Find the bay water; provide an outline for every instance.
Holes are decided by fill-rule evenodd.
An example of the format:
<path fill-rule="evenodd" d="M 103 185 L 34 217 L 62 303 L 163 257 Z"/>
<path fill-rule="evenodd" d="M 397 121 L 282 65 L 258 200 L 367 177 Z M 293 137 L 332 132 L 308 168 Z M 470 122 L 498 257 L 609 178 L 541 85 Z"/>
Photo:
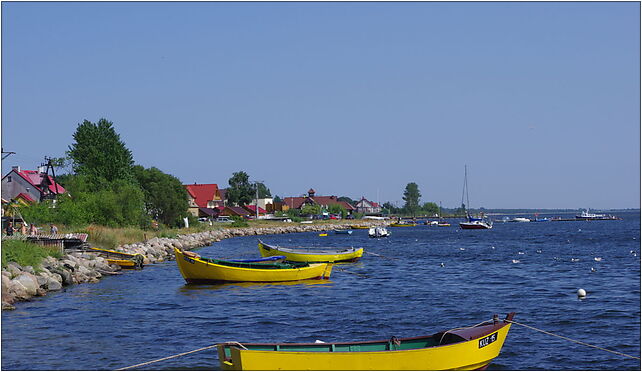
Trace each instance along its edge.
<path fill-rule="evenodd" d="M 214 258 L 258 258 L 257 238 L 283 246 L 365 247 L 366 253 L 359 262 L 336 265 L 330 280 L 317 280 L 283 284 L 230 284 L 186 285 L 173 261 L 147 266 L 141 271 L 128 271 L 121 275 L 103 278 L 99 283 L 76 285 L 31 301 L 16 304 L 16 310 L 2 312 L 1 366 L 3 370 L 112 370 L 228 341 L 249 342 L 343 342 L 418 336 L 477 323 L 515 310 L 515 321 L 587 343 L 640 357 L 640 213 L 620 213 L 621 221 L 498 223 L 490 230 L 461 230 L 454 219 L 450 227 L 425 226 L 390 228 L 392 236 L 380 239 L 369 238 L 366 230 L 354 230 L 353 235 L 306 233 L 237 237 L 196 250 L 202 256 Z M 640 360 L 627 358 L 513 325 L 499 357 L 490 364 L 488 370 L 641 370 Z M 199 370 L 220 368 L 215 348 L 138 368 L 142 370 Z M 587 290 L 587 298 L 579 299 L 576 293 L 579 288 Z"/>

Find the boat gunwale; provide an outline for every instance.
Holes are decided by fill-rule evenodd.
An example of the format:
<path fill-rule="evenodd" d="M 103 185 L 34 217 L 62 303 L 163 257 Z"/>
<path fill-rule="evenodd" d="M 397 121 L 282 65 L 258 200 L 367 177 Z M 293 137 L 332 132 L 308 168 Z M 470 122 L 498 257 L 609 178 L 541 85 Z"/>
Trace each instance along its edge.
<path fill-rule="evenodd" d="M 273 250 L 289 253 L 295 254 L 316 255 L 348 254 L 353 253 L 357 253 L 364 248 L 344 247 L 337 248 L 331 247 L 281 247 L 277 245 L 270 245 L 265 243 L 259 239 L 259 243 L 263 246 Z M 328 249 L 325 251 L 321 250 L 323 249 Z"/>
<path fill-rule="evenodd" d="M 175 248 L 175 250 L 179 251 L 183 256 L 202 264 L 226 268 L 231 268 L 251 270 L 266 270 L 270 271 L 277 270 L 293 270 L 306 269 L 323 263 L 293 262 L 288 260 L 286 265 L 290 265 L 292 267 L 277 267 L 277 265 L 284 265 L 284 263 L 246 263 L 212 259 L 201 257 L 189 257 Z M 259 265 L 263 267 L 250 267 L 255 265 Z M 217 262 L 210 262 L 205 260 L 213 260 Z M 220 262 L 226 263 L 221 265 Z"/>
<path fill-rule="evenodd" d="M 449 346 L 471 341 L 491 334 L 511 324 L 512 318 L 516 313 L 512 312 L 507 315 L 505 319 L 498 322 L 488 321 L 473 327 L 461 329 L 459 328 L 437 332 L 431 335 L 397 338 L 398 342 L 411 341 L 433 338 L 439 335 L 446 334 L 454 334 L 463 340 L 450 343 L 411 349 L 387 350 L 353 351 L 321 351 L 319 352 L 332 352 L 341 353 L 345 352 L 356 353 L 379 352 L 388 352 L 421 350 Z M 391 339 L 382 339 L 380 340 L 346 342 L 308 343 L 246 343 L 228 342 L 216 344 L 217 346 L 225 348 L 226 347 L 243 350 L 269 352 L 286 353 L 290 352 L 295 353 L 310 352 L 315 353 L 319 351 L 275 350 L 259 350 L 243 349 L 243 347 L 262 346 L 270 346 L 274 347 L 278 346 L 299 347 L 313 347 L 322 348 L 334 345 L 349 346 L 366 345 L 380 343 L 389 343 Z M 481 327 L 490 327 L 488 330 L 468 335 L 472 329 L 476 329 Z"/>

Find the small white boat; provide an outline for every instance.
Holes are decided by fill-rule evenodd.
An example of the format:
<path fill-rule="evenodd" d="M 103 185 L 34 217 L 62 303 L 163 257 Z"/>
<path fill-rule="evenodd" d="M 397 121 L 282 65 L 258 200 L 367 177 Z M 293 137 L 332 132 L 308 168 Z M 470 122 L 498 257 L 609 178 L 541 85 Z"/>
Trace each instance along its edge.
<path fill-rule="evenodd" d="M 370 237 L 376 238 L 387 237 L 391 234 L 390 233 L 385 227 L 378 226 L 376 227 L 371 227 L 368 232 Z"/>
<path fill-rule="evenodd" d="M 516 217 L 511 220 L 511 222 L 531 222 L 531 220 L 527 218 L 520 217 Z"/>

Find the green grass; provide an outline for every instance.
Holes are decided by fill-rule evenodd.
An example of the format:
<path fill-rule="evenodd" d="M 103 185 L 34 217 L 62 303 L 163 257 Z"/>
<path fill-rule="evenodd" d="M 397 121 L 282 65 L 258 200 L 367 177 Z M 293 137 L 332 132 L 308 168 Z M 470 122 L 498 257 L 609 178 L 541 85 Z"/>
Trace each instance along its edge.
<path fill-rule="evenodd" d="M 23 241 L 15 240 L 6 240 L 2 242 L 1 259 L 1 264 L 3 268 L 10 262 L 15 262 L 24 267 L 27 266 L 32 266 L 36 272 L 40 271 L 42 262 L 45 257 L 52 256 L 58 258 L 62 258 L 62 255 L 57 248 L 53 248 L 45 247 Z"/>

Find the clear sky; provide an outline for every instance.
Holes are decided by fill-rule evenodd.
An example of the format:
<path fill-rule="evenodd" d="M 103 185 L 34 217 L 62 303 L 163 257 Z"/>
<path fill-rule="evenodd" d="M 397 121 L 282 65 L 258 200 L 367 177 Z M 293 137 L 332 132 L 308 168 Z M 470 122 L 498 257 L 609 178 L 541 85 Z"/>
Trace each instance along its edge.
<path fill-rule="evenodd" d="M 403 203 L 402 194 L 407 183 L 416 181 L 422 194 L 421 202 L 433 201 L 453 208 L 460 204 L 466 163 L 471 207 L 502 208 L 635 208 L 640 207 L 640 2 L 427 3 L 178 3 L 76 3 L 2 2 L 2 148 L 16 153 L 2 162 L 3 175 L 14 165 L 33 170 L 46 156 L 64 156 L 78 123 L 106 118 L 111 121 L 139 165 L 156 167 L 186 183 L 217 183 L 224 188 L 233 172 L 243 170 L 282 197 L 299 195 L 314 187 L 318 194 Z"/>

